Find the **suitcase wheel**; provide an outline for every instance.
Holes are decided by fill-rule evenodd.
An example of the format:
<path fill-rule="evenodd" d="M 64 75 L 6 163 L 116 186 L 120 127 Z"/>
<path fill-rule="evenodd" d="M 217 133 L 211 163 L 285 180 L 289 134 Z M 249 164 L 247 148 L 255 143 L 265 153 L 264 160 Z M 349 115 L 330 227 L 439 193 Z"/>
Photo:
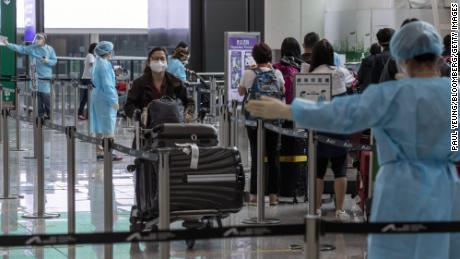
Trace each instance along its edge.
<path fill-rule="evenodd" d="M 191 250 L 193 249 L 195 244 L 195 240 L 186 240 L 187 249 Z"/>
<path fill-rule="evenodd" d="M 134 172 L 136 170 L 136 166 L 134 165 L 128 165 L 127 167 L 127 171 L 130 172 Z"/>

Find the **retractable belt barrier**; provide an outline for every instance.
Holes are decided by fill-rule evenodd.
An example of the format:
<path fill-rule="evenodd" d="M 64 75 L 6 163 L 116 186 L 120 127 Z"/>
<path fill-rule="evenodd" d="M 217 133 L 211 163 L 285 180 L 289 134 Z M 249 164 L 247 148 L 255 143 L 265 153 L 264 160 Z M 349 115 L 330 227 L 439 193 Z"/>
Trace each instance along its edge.
<path fill-rule="evenodd" d="M 238 226 L 231 226 L 213 229 L 177 230 L 163 230 L 148 232 L 122 232 L 100 233 L 57 234 L 15 235 L 4 235 L 0 236 L 0 247 L 40 246 L 61 245 L 107 244 L 114 243 L 159 242 L 163 242 L 191 240 L 237 238 L 254 237 L 293 236 L 305 236 L 306 230 L 308 228 L 306 224 L 284 224 L 280 225 Z M 321 235 L 333 233 L 354 234 L 416 234 L 439 233 L 460 233 L 460 222 L 416 222 L 382 223 L 344 223 L 319 220 L 318 230 Z"/>
<path fill-rule="evenodd" d="M 355 144 L 348 141 L 340 140 L 317 134 L 315 138 L 318 142 L 338 147 L 346 148 L 350 151 L 358 151 L 362 150 L 367 151 L 372 151 L 374 146 L 363 144 Z M 277 126 L 270 123 L 265 123 L 264 127 L 269 130 L 277 133 L 283 135 L 298 138 L 308 138 L 308 131 L 301 129 L 290 129 Z M 232 117 L 231 120 L 238 123 L 246 126 L 255 127 L 257 126 L 257 121 L 253 120 L 247 120 L 243 118 L 237 118 Z"/>

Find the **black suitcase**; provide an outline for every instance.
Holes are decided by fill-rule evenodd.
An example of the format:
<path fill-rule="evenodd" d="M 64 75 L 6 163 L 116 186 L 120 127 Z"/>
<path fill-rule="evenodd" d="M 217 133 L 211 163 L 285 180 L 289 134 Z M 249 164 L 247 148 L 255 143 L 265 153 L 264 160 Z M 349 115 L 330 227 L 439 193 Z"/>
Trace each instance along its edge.
<path fill-rule="evenodd" d="M 152 129 L 152 131 L 144 133 L 144 138 L 150 143 L 149 148 L 173 147 L 177 144 L 194 143 L 201 147 L 210 147 L 218 145 L 218 134 L 217 130 L 213 127 L 209 125 L 201 124 L 161 124 Z"/>
<path fill-rule="evenodd" d="M 170 204 L 171 218 L 189 215 L 201 215 L 205 216 L 222 215 L 239 212 L 243 205 L 243 193 L 245 181 L 243 167 L 239 151 L 233 148 L 211 147 L 199 147 L 199 154 L 198 169 L 190 169 L 191 155 L 187 154 L 181 150 L 170 151 Z M 145 222 L 158 218 L 158 163 L 136 158 L 136 181 L 135 185 L 137 205 L 135 215 L 132 214 L 131 222 Z"/>

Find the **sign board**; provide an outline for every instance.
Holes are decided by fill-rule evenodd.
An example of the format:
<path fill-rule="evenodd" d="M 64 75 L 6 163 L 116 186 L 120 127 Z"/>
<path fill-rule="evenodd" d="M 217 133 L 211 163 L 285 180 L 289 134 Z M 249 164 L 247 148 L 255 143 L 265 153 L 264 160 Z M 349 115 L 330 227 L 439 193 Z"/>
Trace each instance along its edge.
<path fill-rule="evenodd" d="M 34 39 L 36 32 L 36 11 L 35 0 L 25 0 L 24 3 L 24 42 L 32 42 Z"/>
<path fill-rule="evenodd" d="M 331 101 L 332 97 L 332 74 L 309 74 L 297 74 L 295 78 L 295 97 L 298 98 L 314 101 Z"/>
<path fill-rule="evenodd" d="M 234 100 L 242 102 L 244 97 L 239 96 L 238 91 L 238 87 L 245 70 L 249 69 L 251 65 L 255 64 L 252 57 L 252 50 L 255 45 L 260 42 L 260 32 L 225 32 L 225 71 L 226 93 L 227 102 L 230 103 Z"/>

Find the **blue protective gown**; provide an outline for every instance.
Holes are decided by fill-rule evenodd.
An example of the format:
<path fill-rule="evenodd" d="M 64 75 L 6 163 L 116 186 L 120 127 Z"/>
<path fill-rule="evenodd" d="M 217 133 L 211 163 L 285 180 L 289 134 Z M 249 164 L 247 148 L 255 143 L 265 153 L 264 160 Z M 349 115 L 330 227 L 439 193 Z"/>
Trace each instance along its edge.
<path fill-rule="evenodd" d="M 56 65 L 57 59 L 54 49 L 50 46 L 46 45 L 42 47 L 38 45 L 33 45 L 25 46 L 13 44 L 8 44 L 8 48 L 21 54 L 26 54 L 31 58 L 30 63 L 36 65 L 36 72 L 38 80 L 38 92 L 46 93 L 50 93 L 50 81 L 40 79 L 52 79 L 52 67 Z M 47 64 L 43 62 L 43 57 L 48 57 L 48 62 Z"/>
<path fill-rule="evenodd" d="M 174 58 L 171 57 L 173 56 L 168 56 L 168 65 L 167 72 L 168 72 L 183 81 L 186 81 L 186 76 L 185 67 L 182 62 L 178 59 Z"/>
<path fill-rule="evenodd" d="M 91 121 L 91 133 L 104 135 L 106 136 L 110 136 L 114 134 L 115 130 L 117 111 L 113 107 L 113 105 L 118 103 L 118 95 L 115 87 L 116 85 L 115 73 L 109 60 L 98 57 L 96 61 L 92 75 L 92 82 L 95 88 L 93 90 L 91 96 L 91 107 L 90 111 L 91 113 L 90 117 Z"/>
<path fill-rule="evenodd" d="M 460 160 L 460 153 L 450 151 L 450 80 L 446 78 L 412 78 L 399 81 L 393 81 L 377 85 L 372 85 L 361 95 L 337 97 L 330 103 L 317 103 L 296 99 L 291 106 L 294 120 L 303 127 L 315 130 L 338 133 L 354 133 L 371 127 L 377 142 L 377 151 L 380 167 L 375 186 L 371 217 L 371 222 L 422 221 L 460 221 L 460 186 L 454 162 Z M 456 234 L 423 234 L 418 235 L 369 235 L 369 259 L 460 259 L 460 236 Z"/>

